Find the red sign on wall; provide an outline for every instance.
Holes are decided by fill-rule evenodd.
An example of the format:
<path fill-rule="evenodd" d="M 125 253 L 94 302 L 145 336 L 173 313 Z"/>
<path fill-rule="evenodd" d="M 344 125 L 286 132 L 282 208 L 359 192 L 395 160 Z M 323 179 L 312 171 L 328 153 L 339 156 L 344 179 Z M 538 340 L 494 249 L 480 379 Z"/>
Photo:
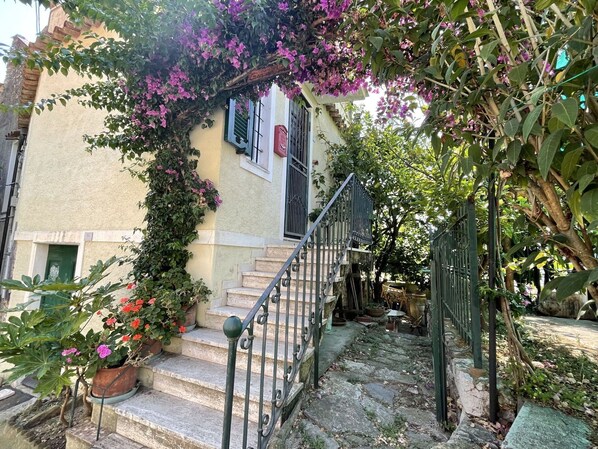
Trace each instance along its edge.
<path fill-rule="evenodd" d="M 286 127 L 283 125 L 276 125 L 274 128 L 274 152 L 281 157 L 287 157 L 287 147 L 288 133 Z"/>

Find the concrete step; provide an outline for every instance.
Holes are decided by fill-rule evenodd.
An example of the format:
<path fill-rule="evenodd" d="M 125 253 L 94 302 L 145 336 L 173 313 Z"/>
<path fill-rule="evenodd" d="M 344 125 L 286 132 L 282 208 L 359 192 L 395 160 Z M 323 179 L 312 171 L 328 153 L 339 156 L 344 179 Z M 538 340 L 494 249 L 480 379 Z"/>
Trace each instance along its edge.
<path fill-rule="evenodd" d="M 214 363 L 185 356 L 166 354 L 151 366 L 153 373 L 150 384 L 146 386 L 163 393 L 182 398 L 218 410 L 224 410 L 226 383 L 226 364 Z M 240 417 L 244 417 L 245 398 L 249 397 L 248 408 L 248 418 L 256 423 L 259 417 L 260 392 L 266 400 L 271 397 L 275 381 L 273 377 L 265 375 L 251 374 L 249 390 L 247 393 L 245 369 L 237 369 L 234 393 L 233 414 Z M 281 385 L 281 379 L 277 379 L 276 384 Z M 301 384 L 294 387 L 302 388 Z M 263 391 L 259 390 L 263 384 Z"/>
<path fill-rule="evenodd" d="M 266 249 L 265 258 L 281 259 L 285 262 L 292 254 L 297 246 L 283 245 L 268 245 Z M 330 250 L 324 248 L 321 253 L 327 258 L 330 251 Z"/>
<path fill-rule="evenodd" d="M 264 290 L 260 289 L 244 287 L 228 289 L 226 301 L 229 306 L 248 308 L 252 308 L 260 298 Z M 314 306 L 316 297 L 315 293 L 313 294 L 298 292 L 298 310 L 303 314 L 302 303 L 306 302 L 306 314 L 308 312 L 310 302 Z M 286 310 L 286 302 L 290 303 L 290 309 L 294 314 L 295 309 L 296 297 L 295 292 L 291 292 L 288 302 L 286 291 L 281 296 L 281 310 Z M 335 298 L 334 296 L 330 295 L 326 297 L 326 302 L 332 302 Z"/>
<path fill-rule="evenodd" d="M 227 360 L 228 354 L 228 341 L 222 330 L 199 328 L 181 336 L 181 351 L 182 355 L 214 363 L 222 363 Z M 266 339 L 265 343 L 264 368 L 267 374 L 273 375 L 275 361 L 274 352 L 277 351 L 276 373 L 281 377 L 284 372 L 283 362 L 286 348 L 287 359 L 291 358 L 293 351 L 292 343 L 287 344 L 283 340 L 279 342 L 277 348 L 275 348 L 275 341 Z M 260 373 L 262 369 L 262 353 L 263 341 L 261 337 L 255 336 L 253 343 L 253 350 L 251 367 L 252 373 Z M 237 350 L 237 367 L 242 368 L 247 367 L 248 359 L 248 351 L 244 350 Z"/>
<path fill-rule="evenodd" d="M 255 258 L 255 271 L 272 272 L 278 272 L 282 267 L 288 259 L 284 258 L 260 257 Z M 309 255 L 306 265 L 307 275 L 309 276 L 311 272 L 312 265 L 315 266 L 315 258 L 313 263 L 311 262 L 311 258 Z M 305 264 L 301 261 L 302 262 L 300 268 L 302 275 L 304 268 Z M 322 266 L 327 266 L 327 263 L 321 262 Z"/>
<path fill-rule="evenodd" d="M 265 256 L 269 258 L 277 258 L 287 260 L 296 248 L 296 245 L 267 245 L 266 252 Z"/>
<path fill-rule="evenodd" d="M 223 306 L 209 309 L 206 313 L 208 327 L 212 329 L 222 330 L 225 320 L 229 317 L 234 315 L 239 317 L 243 321 L 250 311 L 250 308 L 245 308 L 229 306 Z M 276 319 L 274 310 L 270 310 L 267 332 L 266 338 L 271 340 L 276 339 L 280 340 L 284 339 L 287 316 L 284 312 L 286 309 L 281 309 L 278 325 L 278 339 L 276 336 Z M 288 314 L 289 332 L 292 336 L 297 328 L 298 335 L 301 335 L 301 329 L 306 326 L 309 320 L 308 316 Z M 262 337 L 263 333 L 263 326 L 255 324 L 254 335 Z M 297 320 L 295 325 L 295 319 Z"/>
<path fill-rule="evenodd" d="M 141 389 L 136 395 L 125 401 L 117 404 L 104 406 L 103 422 L 108 426 L 113 426 L 113 431 L 143 447 L 151 449 L 221 449 L 223 421 L 223 412 L 194 402 L 187 399 L 170 395 L 156 390 Z M 242 447 L 242 434 L 243 424 L 241 420 L 233 415 L 231 438 L 231 447 Z M 257 425 L 250 423 L 251 428 L 248 434 L 248 443 L 255 446 Z M 100 406 L 94 406 L 94 417 L 97 421 Z M 135 449 L 140 446 L 130 446 Z"/>
<path fill-rule="evenodd" d="M 253 288 L 265 290 L 270 284 L 276 276 L 277 273 L 273 272 L 249 271 L 242 273 L 242 287 L 249 288 Z M 304 277 L 301 272 L 298 277 L 295 272 L 293 273 L 290 284 L 291 291 L 295 290 L 297 287 L 299 291 L 314 292 L 316 288 L 315 275 L 312 279 L 310 276 Z M 322 274 L 321 279 L 323 282 L 328 275 L 329 274 L 326 272 Z M 340 276 L 336 276 L 333 282 L 338 282 L 342 280 Z"/>

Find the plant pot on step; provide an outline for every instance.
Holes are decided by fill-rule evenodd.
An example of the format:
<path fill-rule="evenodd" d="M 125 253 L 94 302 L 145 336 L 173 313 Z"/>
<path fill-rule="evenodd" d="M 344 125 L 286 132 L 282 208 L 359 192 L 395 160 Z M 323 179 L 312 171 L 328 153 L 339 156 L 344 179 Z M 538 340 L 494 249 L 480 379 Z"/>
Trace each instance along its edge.
<path fill-rule="evenodd" d="M 377 305 L 368 305 L 365 310 L 366 314 L 372 317 L 382 317 L 386 312 L 385 308 L 376 304 Z"/>
<path fill-rule="evenodd" d="M 99 368 L 93 378 L 92 385 L 92 395 L 97 398 L 110 398 L 125 395 L 135 388 L 137 380 L 137 367 L 130 365 L 123 365 L 123 366 L 112 368 Z"/>
<path fill-rule="evenodd" d="M 184 325 L 185 329 L 185 333 L 190 331 L 194 329 L 196 325 L 197 303 L 194 304 L 185 309 L 185 318 L 184 322 L 179 321 L 177 324 L 179 327 Z"/>
<path fill-rule="evenodd" d="M 148 357 L 162 353 L 162 343 L 160 340 L 150 339 L 146 339 L 142 344 L 141 351 L 140 353 L 141 357 Z"/>

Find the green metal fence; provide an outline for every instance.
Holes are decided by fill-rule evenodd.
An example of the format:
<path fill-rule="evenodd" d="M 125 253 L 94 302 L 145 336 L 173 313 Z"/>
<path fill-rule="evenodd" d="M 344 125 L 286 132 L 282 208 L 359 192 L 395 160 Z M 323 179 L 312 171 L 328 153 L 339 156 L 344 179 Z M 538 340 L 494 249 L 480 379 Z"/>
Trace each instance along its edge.
<path fill-rule="evenodd" d="M 482 368 L 480 305 L 478 282 L 477 238 L 474 203 L 471 198 L 459 210 L 452 224 L 434 234 L 431 240 L 431 250 L 432 262 L 431 267 L 432 301 L 431 307 L 432 319 L 432 335 L 436 389 L 437 419 L 442 422 L 446 421 L 446 380 L 444 352 L 444 317 L 449 318 L 460 334 L 471 346 L 475 368 Z"/>

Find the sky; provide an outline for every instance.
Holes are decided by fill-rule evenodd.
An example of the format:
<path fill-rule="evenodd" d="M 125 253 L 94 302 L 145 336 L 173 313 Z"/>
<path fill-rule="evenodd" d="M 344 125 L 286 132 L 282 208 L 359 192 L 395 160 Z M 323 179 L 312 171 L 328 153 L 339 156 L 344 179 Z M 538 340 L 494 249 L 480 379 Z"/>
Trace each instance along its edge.
<path fill-rule="evenodd" d="M 12 41 L 12 36 L 19 34 L 32 42 L 35 38 L 36 32 L 35 8 L 21 3 L 17 0 L 0 0 L 0 44 L 10 45 Z M 40 22 L 42 30 L 47 24 L 49 11 L 41 7 L 40 18 Z M 5 64 L 0 60 L 0 82 L 4 81 L 6 70 Z"/>

